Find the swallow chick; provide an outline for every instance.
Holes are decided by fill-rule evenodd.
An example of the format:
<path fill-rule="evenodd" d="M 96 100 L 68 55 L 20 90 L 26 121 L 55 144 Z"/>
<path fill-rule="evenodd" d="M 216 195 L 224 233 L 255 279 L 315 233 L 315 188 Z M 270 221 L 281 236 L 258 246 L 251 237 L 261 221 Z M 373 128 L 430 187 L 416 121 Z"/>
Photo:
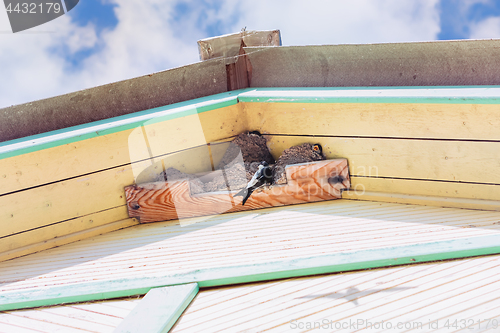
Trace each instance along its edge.
<path fill-rule="evenodd" d="M 323 153 L 321 144 L 317 143 L 316 144 L 304 143 L 305 144 L 294 146 L 284 150 L 282 154 L 277 161 L 274 168 L 273 173 L 273 184 L 285 184 L 287 180 L 286 179 L 285 169 L 287 165 L 311 162 L 322 160 L 325 160 Z"/>
<path fill-rule="evenodd" d="M 233 197 L 239 196 L 243 196 L 242 205 L 244 205 L 250 196 L 253 192 L 253 191 L 262 186 L 271 182 L 273 173 L 271 168 L 266 161 L 262 161 L 259 166 L 257 170 L 252 178 L 248 183 L 246 187 L 239 191 L 237 194 L 233 195 Z"/>

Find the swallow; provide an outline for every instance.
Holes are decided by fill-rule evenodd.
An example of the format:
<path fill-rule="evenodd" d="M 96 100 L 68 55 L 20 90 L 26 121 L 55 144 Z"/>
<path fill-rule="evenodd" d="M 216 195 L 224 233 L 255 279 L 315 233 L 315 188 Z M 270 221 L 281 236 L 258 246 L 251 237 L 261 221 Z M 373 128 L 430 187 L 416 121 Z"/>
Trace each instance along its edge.
<path fill-rule="evenodd" d="M 239 196 L 243 196 L 242 205 L 244 205 L 254 190 L 262 186 L 271 182 L 273 173 L 271 168 L 266 161 L 262 161 L 259 166 L 257 171 L 255 173 L 252 178 L 248 183 L 246 187 L 239 191 L 237 194 L 233 195 L 233 197 Z"/>

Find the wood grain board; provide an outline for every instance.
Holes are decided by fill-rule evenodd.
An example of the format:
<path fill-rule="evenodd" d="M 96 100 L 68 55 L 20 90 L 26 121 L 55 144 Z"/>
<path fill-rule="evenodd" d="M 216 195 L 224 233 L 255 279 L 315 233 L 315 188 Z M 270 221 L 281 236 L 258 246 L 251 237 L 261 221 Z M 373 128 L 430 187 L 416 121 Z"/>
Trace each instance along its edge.
<path fill-rule="evenodd" d="M 163 274 L 167 271 L 175 273 L 193 269 L 239 264 L 243 262 L 258 263 L 285 258 L 294 258 L 346 251 L 379 248 L 389 245 L 406 245 L 443 240 L 500 234 L 500 213 L 496 212 L 348 200 L 343 199 L 294 206 L 270 208 L 264 211 L 244 212 L 188 219 L 182 226 L 176 221 L 142 224 L 23 257 L 0 263 L 0 291 L 12 291 L 30 288 L 94 281 Z"/>
<path fill-rule="evenodd" d="M 95 137 L 6 158 L 0 159 L 0 195 L 33 187 L 47 184 L 128 164 L 172 153 L 236 135 L 245 130 L 245 123 L 242 119 L 239 105 L 235 104 L 222 108 L 159 122 L 155 119 L 143 123 L 133 128 L 111 133 L 102 133 Z M 226 118 L 225 122 L 218 122 L 222 118 Z M 152 156 L 148 151 L 149 146 Z"/>
<path fill-rule="evenodd" d="M 5 239 L 6 247 L 13 249 L 0 253 L 0 261 L 4 261 L 34 253 L 75 242 L 88 238 L 100 235 L 139 224 L 138 220 L 129 218 L 94 227 L 88 227 L 78 231 L 71 229 L 69 231 L 65 228 L 72 227 L 62 223 L 61 228 L 48 228 L 48 230 L 43 230 L 43 228 L 24 233 L 20 234 Z M 42 235 L 37 234 L 39 230 L 41 231 Z M 41 242 L 40 239 L 46 239 Z M 30 239 L 30 236 L 35 237 Z M 21 244 L 28 244 L 23 246 Z M 43 234 L 48 233 L 49 235 Z"/>
<path fill-rule="evenodd" d="M 384 103 L 332 103 L 268 102 L 240 102 L 246 115 L 249 128 L 266 133 L 292 135 L 318 135 L 352 137 L 371 137 L 375 138 L 384 137 L 468 140 L 500 141 L 500 125 L 499 108 L 497 104 L 468 104 Z"/>
<path fill-rule="evenodd" d="M 306 331 L 306 325 L 310 325 L 312 332 L 319 331 L 331 332 L 346 331 L 402 332 L 406 330 L 424 332 L 436 331 L 443 332 L 486 331 L 488 322 L 492 332 L 498 331 L 500 304 L 500 283 L 497 278 L 500 273 L 500 255 L 369 270 L 312 277 L 307 277 L 206 289 L 202 289 L 194 301 L 181 317 L 171 332 L 277 332 Z M 451 327 L 456 319 L 458 324 L 456 328 Z M 459 327 L 465 322 L 465 330 Z M 377 325 L 369 327 L 368 322 Z M 497 320 L 495 326 L 491 319 Z M 385 329 L 381 329 L 383 320 Z"/>
<path fill-rule="evenodd" d="M 500 211 L 500 201 L 496 200 L 483 200 L 463 198 L 451 198 L 435 196 L 422 196 L 394 193 L 359 191 L 351 191 L 343 192 L 342 197 L 346 199 L 355 200 L 363 200 L 385 202 L 392 202 L 433 206 L 462 208 L 482 210 Z"/>
<path fill-rule="evenodd" d="M 305 142 L 314 143 L 318 142 L 322 144 L 326 158 L 347 157 L 351 176 L 377 177 L 443 181 L 450 182 L 464 182 L 490 184 L 500 184 L 500 174 L 498 170 L 500 163 L 499 155 L 500 143 L 487 141 L 482 142 L 472 141 L 400 139 L 396 138 L 364 138 L 314 137 L 305 138 L 301 136 L 287 135 L 269 135 L 268 147 L 275 158 L 279 157 L 283 150 L 291 146 Z M 482 171 L 477 172 L 478 168 Z"/>
<path fill-rule="evenodd" d="M 28 332 L 44 332 L 48 333 L 57 332 L 65 332 L 69 333 L 86 331 L 104 333 L 112 333 L 115 329 L 131 312 L 140 302 L 143 297 L 129 297 L 118 299 L 91 302 L 40 308 L 20 311 L 14 311 L 0 312 L 0 331 L 21 333 Z"/>
<path fill-rule="evenodd" d="M 133 183 L 149 182 L 171 164 L 186 172 L 197 172 L 211 169 L 209 158 L 196 159 L 197 149 L 209 143 L 229 139 L 246 130 L 259 130 L 268 134 L 271 152 L 278 157 L 285 148 L 306 142 L 321 142 L 328 159 L 347 157 L 352 178 L 367 191 L 498 201 L 499 165 L 497 154 L 499 147 L 496 87 L 448 88 L 313 89 L 285 90 L 256 89 L 206 97 L 201 101 L 197 100 L 68 129 L 15 141 L 10 144 L 23 144 L 19 151 L 0 150 L 0 235 L 2 239 L 0 258 L 10 258 L 16 247 L 22 247 L 25 254 L 29 245 L 55 244 L 54 239 L 73 234 L 84 235 L 85 228 L 95 228 L 126 219 L 123 187 Z M 214 214 L 239 207 L 238 201 L 232 201 L 230 192 L 220 193 L 223 204 L 212 210 Z M 87 133 L 92 126 L 101 126 L 97 132 Z M 355 92 L 357 97 L 337 98 Z M 464 90 L 469 92 L 465 99 L 459 98 Z M 248 207 L 261 207 L 250 201 Z M 417 97 L 398 98 L 397 94 Z M 112 210 L 121 214 L 104 214 Z M 204 156 L 210 156 L 209 150 L 205 149 Z M 50 140 L 41 144 L 37 140 Z M 454 95 L 447 99 L 446 93 Z"/>
<path fill-rule="evenodd" d="M 387 178 L 365 177 L 351 176 L 351 188 L 359 193 L 366 192 L 377 192 L 423 196 L 430 196 L 446 198 L 459 198 L 475 200 L 480 200 L 500 201 L 500 186 L 493 184 L 465 183 L 466 182 L 444 182 L 433 180 L 426 180 L 395 178 Z"/>
<path fill-rule="evenodd" d="M 88 139 L 7 158 L 0 159 L 0 183 L 2 188 L 0 192 L 0 238 L 3 237 L 0 246 L 0 260 L 10 259 L 16 252 L 20 255 L 29 253 L 27 246 L 33 245 L 33 251 L 51 247 L 60 242 L 54 240 L 72 234 L 82 236 L 95 234 L 95 232 L 86 233 L 82 231 L 127 219 L 123 187 L 134 182 L 146 169 L 160 165 L 158 173 L 162 172 L 164 165 L 183 165 L 177 160 L 186 158 L 202 149 L 207 149 L 206 142 L 221 140 L 243 131 L 244 123 L 239 115 L 239 106 L 235 104 L 222 108 L 160 122 L 148 122 L 137 128 L 102 135 Z M 182 170 L 189 172 L 197 172 L 210 169 L 207 165 L 208 158 L 198 165 L 195 163 Z M 223 115 L 228 121 L 222 125 L 218 121 Z M 74 237 L 64 237 L 68 239 L 79 240 Z M 102 230 L 113 230 L 113 228 L 102 228 Z M 113 214 L 105 213 L 113 210 Z"/>
<path fill-rule="evenodd" d="M 37 254 L 0 263 L 0 309 L 13 309 L 20 306 L 37 306 L 55 304 L 50 302 L 74 302 L 147 293 L 151 288 L 199 281 L 201 287 L 257 281 L 369 268 L 499 253 L 500 235 L 499 212 L 490 212 L 346 200 L 329 201 L 284 207 L 276 207 L 261 211 L 232 213 L 204 218 L 194 218 L 191 224 L 180 225 L 176 222 L 148 223 L 46 251 Z"/>
<path fill-rule="evenodd" d="M 287 185 L 276 185 L 254 192 L 243 207 L 240 203 L 242 199 L 233 196 L 235 192 L 197 194 L 193 196 L 190 192 L 189 181 L 185 180 L 149 183 L 124 187 L 129 216 L 139 219 L 141 223 L 154 222 L 193 217 L 226 213 L 279 206 L 335 199 L 341 198 L 341 191 L 350 187 L 347 159 L 335 159 L 295 165 L 286 166 Z M 331 181 L 338 176 L 343 181 L 339 183 Z"/>

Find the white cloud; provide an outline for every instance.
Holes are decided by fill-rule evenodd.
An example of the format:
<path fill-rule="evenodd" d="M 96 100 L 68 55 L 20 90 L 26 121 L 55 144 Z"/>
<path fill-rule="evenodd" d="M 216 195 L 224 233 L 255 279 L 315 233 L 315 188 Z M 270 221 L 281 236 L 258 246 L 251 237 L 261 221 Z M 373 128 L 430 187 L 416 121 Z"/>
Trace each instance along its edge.
<path fill-rule="evenodd" d="M 172 5 L 163 5 L 162 1 L 123 1 L 117 1 L 115 12 L 119 23 L 113 30 L 102 33 L 102 40 L 103 48 L 84 61 L 83 65 L 86 70 L 82 75 L 88 86 L 106 83 L 146 74 L 198 61 L 198 54 L 196 40 L 184 40 L 174 35 L 173 30 L 169 23 L 172 15 Z"/>
<path fill-rule="evenodd" d="M 63 56 L 65 48 L 71 53 L 90 47 L 96 42 L 95 32 L 91 26 L 79 27 L 73 24 L 68 17 L 64 16 L 44 25 L 28 31 L 15 34 L 9 33 L 10 29 L 6 13 L 0 10 L 0 28 L 2 32 L 0 36 L 0 107 L 56 95 L 78 89 L 80 85 L 72 80 L 72 75 L 67 72 L 66 60 Z"/>
<path fill-rule="evenodd" d="M 438 0 L 419 1 L 415 0 L 382 0 L 378 1 L 368 0 L 352 0 L 348 1 L 340 0 L 329 1 L 307 0 L 270 1 L 264 0 L 242 1 L 241 17 L 235 28 L 246 26 L 251 29 L 281 29 L 283 45 L 333 44 L 346 43 L 367 43 L 434 40 L 439 32 L 439 15 L 436 7 Z"/>
<path fill-rule="evenodd" d="M 470 28 L 470 39 L 483 39 L 496 38 L 500 38 L 500 17 L 491 17 L 471 25 Z"/>
<path fill-rule="evenodd" d="M 97 42 L 97 38 L 96 31 L 94 25 L 89 23 L 84 27 L 78 28 L 71 31 L 72 32 L 66 39 L 66 43 L 69 50 L 71 54 L 75 53 L 82 50 L 91 48 L 95 46 Z"/>
<path fill-rule="evenodd" d="M 106 0 L 116 4 L 115 11 L 118 22 L 117 26 L 98 35 L 92 23 L 82 27 L 75 24 L 68 15 L 23 33 L 12 34 L 0 33 L 0 107 L 36 100 L 188 64 L 198 61 L 197 39 L 209 37 L 204 31 L 214 26 L 222 27 L 223 33 L 237 32 L 246 25 L 249 30 L 281 29 L 284 45 L 388 42 L 434 40 L 439 32 L 439 19 L 436 7 L 437 0 L 379 0 L 340 0 L 330 1 L 300 0 L 278 1 L 259 0 L 249 1 L 213 0 L 214 9 L 207 9 L 194 0 L 184 1 L 192 10 L 176 22 L 174 7 L 179 1 L 144 0 Z M 93 54 L 81 61 L 76 67 L 71 65 L 71 56 L 80 50 L 95 49 Z M 6 13 L 0 9 L 0 30 L 10 31 Z M 35 31 L 53 31 L 53 33 L 32 33 Z"/>

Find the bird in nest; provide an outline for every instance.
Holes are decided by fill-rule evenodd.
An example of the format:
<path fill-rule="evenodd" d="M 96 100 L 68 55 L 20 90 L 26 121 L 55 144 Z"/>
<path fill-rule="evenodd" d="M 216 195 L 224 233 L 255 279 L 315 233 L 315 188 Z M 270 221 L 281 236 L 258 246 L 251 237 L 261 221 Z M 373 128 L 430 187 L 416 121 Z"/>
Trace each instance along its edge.
<path fill-rule="evenodd" d="M 311 162 L 315 161 L 324 160 L 326 159 L 323 154 L 323 150 L 321 144 L 317 143 L 315 144 L 305 143 L 300 145 L 294 146 L 284 150 L 282 154 L 277 161 L 274 167 L 273 174 L 273 184 L 285 184 L 287 180 L 286 179 L 285 168 L 287 165 Z"/>
<path fill-rule="evenodd" d="M 258 167 L 258 169 L 255 173 L 250 181 L 248 182 L 247 186 L 234 195 L 233 197 L 239 196 L 243 196 L 242 205 L 244 205 L 252 193 L 258 188 L 266 184 L 270 184 L 272 180 L 272 176 L 273 174 L 272 169 L 266 161 L 262 161 Z"/>

